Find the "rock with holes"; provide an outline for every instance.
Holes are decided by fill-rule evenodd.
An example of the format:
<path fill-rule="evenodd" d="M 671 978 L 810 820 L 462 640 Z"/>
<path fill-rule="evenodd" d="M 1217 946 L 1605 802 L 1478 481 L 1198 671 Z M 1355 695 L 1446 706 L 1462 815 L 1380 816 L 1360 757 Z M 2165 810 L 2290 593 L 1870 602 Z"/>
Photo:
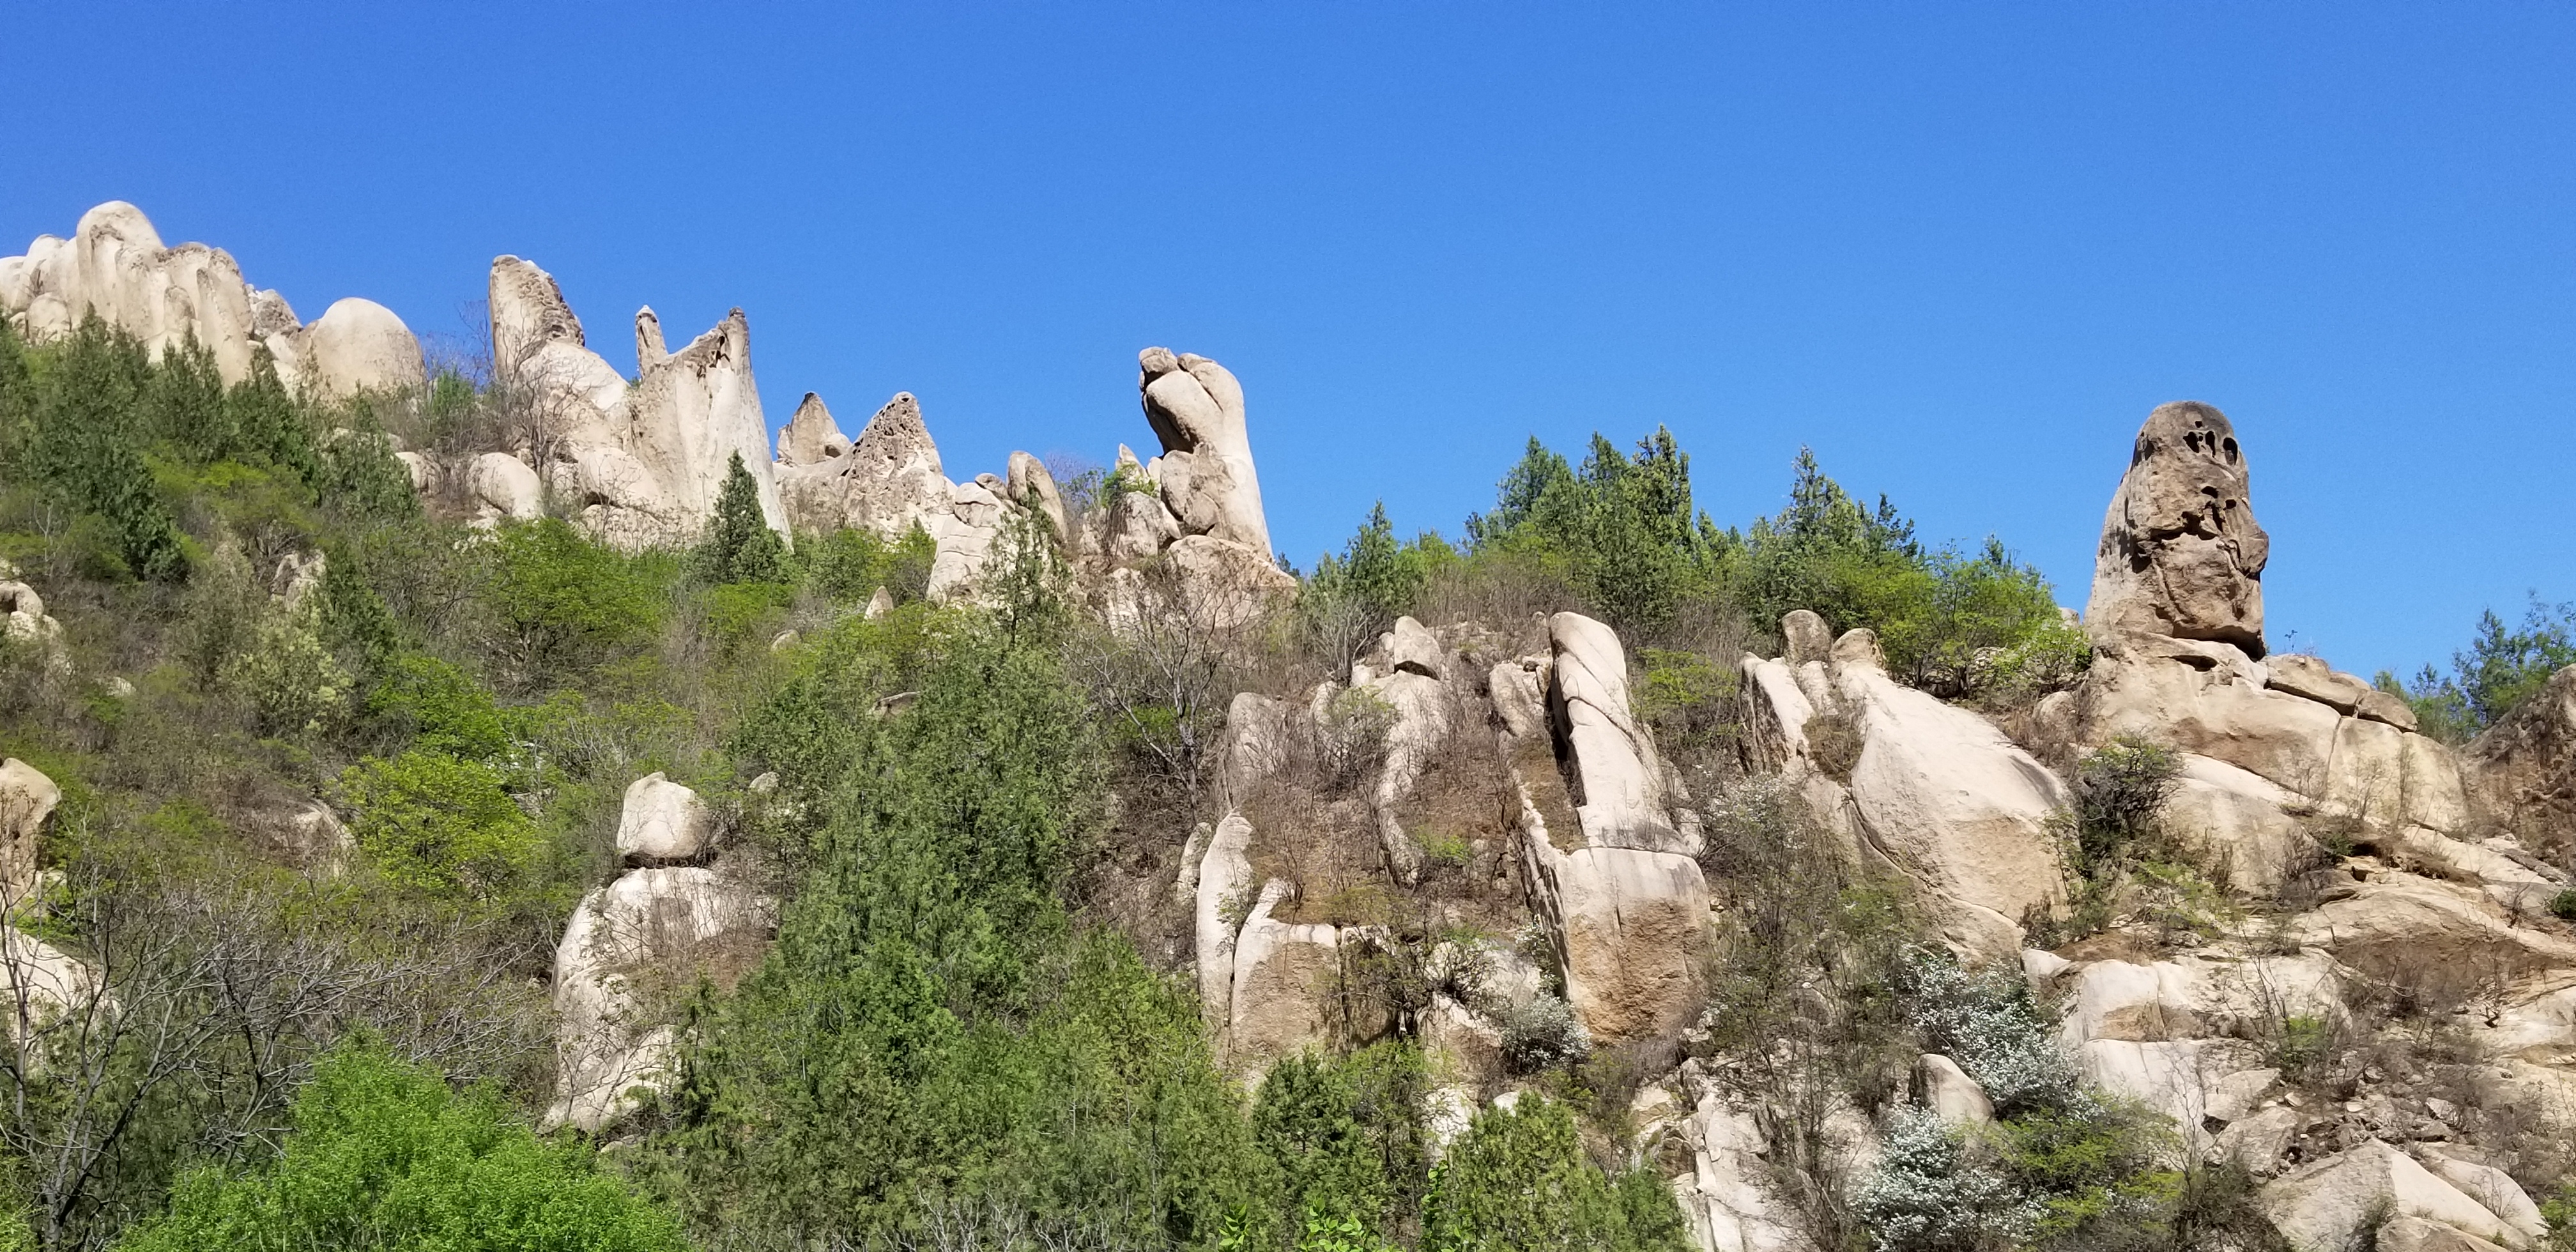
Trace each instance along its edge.
<path fill-rule="evenodd" d="M 652 470 L 675 507 L 676 525 L 666 542 L 694 543 L 712 517 L 732 464 L 738 458 L 754 484 L 763 517 L 771 528 L 784 534 L 789 525 L 770 464 L 768 427 L 752 371 L 747 319 L 739 308 L 676 352 L 666 352 L 658 319 L 649 307 L 637 312 L 638 378 L 630 399 L 631 434 L 622 447 Z"/>
<path fill-rule="evenodd" d="M 593 1132 L 631 1106 L 633 1089 L 664 1084 L 673 1036 L 667 1021 L 672 1002 L 703 974 L 727 986 L 756 961 L 774 923 L 772 905 L 755 893 L 703 867 L 635 869 L 586 897 L 570 921 L 555 957 L 553 998 L 558 1017 L 556 1099 L 544 1120 L 547 1126 L 568 1125 Z"/>
<path fill-rule="evenodd" d="M 2264 652 L 2261 577 L 2268 559 L 2268 537 L 2252 515 L 2247 460 L 2229 420 L 2215 406 L 2181 401 L 2156 408 L 2138 433 L 2130 465 L 2110 503 L 2099 544 L 2094 583 L 2084 619 L 2096 634 L 2141 633 L 2232 643 L 2258 659 Z"/>
<path fill-rule="evenodd" d="M 1230 1064 L 1253 1084 L 1278 1060 L 1327 1041 L 1331 1024 L 1330 1007 L 1340 979 L 1340 932 L 1332 925 L 1287 923 L 1274 916 L 1289 894 L 1288 884 L 1275 880 L 1267 884 L 1237 936 L 1227 1017 L 1226 1052 Z"/>
<path fill-rule="evenodd" d="M 1615 632 L 1605 624 L 1576 613 L 1562 611 L 1548 618 L 1551 659 L 1548 710 L 1565 768 L 1567 788 L 1587 844 L 1696 854 L 1696 846 L 1687 846 L 1675 818 L 1666 772 L 1650 736 L 1634 718 L 1630 706 L 1624 650 Z"/>
<path fill-rule="evenodd" d="M 2521 1247 L 2524 1241 L 2495 1214 L 2388 1143 L 2374 1138 L 2352 1149 L 2307 1166 L 2265 1185 L 2258 1198 L 2262 1208 L 2294 1248 L 2346 1248 L 2372 1221 L 2409 1218 L 2448 1227 L 2471 1236 L 2512 1247 Z"/>
<path fill-rule="evenodd" d="M 1144 412 L 1165 449 L 1151 476 L 1186 534 L 1204 535 L 1242 545 L 1266 556 L 1272 550 L 1249 442 L 1243 391 L 1235 377 L 1212 359 L 1153 347 L 1139 353 L 1139 384 Z"/>
<path fill-rule="evenodd" d="M 943 473 L 940 454 L 925 424 L 917 400 L 909 393 L 898 393 L 873 415 L 843 456 L 799 468 L 787 476 L 785 490 L 797 528 L 818 533 L 845 527 L 865 529 L 892 543 L 918 525 L 936 538 L 954 517 L 953 486 Z"/>
<path fill-rule="evenodd" d="M 704 852 L 714 829 L 713 815 L 694 789 L 668 780 L 662 772 L 656 771 L 636 780 L 625 791 L 616 842 L 620 856 L 633 864 L 689 860 Z"/>

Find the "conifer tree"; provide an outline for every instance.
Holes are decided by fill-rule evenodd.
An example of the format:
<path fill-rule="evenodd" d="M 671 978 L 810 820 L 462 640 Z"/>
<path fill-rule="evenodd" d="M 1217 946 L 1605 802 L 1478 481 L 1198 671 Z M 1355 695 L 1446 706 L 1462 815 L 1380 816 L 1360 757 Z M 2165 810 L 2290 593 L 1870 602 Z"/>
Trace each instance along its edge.
<path fill-rule="evenodd" d="M 721 584 L 780 581 L 784 576 L 784 547 L 778 535 L 770 529 L 760 504 L 757 487 L 737 451 L 732 455 L 713 519 L 697 553 L 700 574 L 708 583 Z"/>

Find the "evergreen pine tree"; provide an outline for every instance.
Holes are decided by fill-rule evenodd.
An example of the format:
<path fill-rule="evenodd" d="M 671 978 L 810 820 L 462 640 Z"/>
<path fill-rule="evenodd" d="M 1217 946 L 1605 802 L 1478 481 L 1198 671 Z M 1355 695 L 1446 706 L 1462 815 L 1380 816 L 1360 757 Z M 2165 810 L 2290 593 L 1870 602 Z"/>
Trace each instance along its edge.
<path fill-rule="evenodd" d="M 760 504 L 756 485 L 737 451 L 732 455 L 713 519 L 697 553 L 700 576 L 712 584 L 780 581 L 784 576 L 784 546 L 778 535 L 770 529 Z"/>

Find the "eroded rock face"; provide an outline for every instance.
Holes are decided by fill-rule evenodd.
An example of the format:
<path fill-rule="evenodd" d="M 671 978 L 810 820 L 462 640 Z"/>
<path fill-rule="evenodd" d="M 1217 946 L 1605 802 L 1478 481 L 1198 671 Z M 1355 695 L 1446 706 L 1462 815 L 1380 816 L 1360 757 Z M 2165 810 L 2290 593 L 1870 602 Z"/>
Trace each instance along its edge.
<path fill-rule="evenodd" d="M 778 443 L 778 460 L 782 468 L 821 465 L 851 452 L 851 440 L 841 432 L 818 393 L 807 392 L 786 427 L 780 431 Z"/>
<path fill-rule="evenodd" d="M 2084 619 L 2095 632 L 2135 632 L 2230 642 L 2258 659 L 2265 651 L 2260 579 L 2268 558 L 2268 537 L 2253 517 L 2246 458 L 2228 419 L 2215 407 L 2195 401 L 2158 406 L 2139 432 L 2129 468 L 2110 504 L 2098 550 L 2095 580 Z"/>
<path fill-rule="evenodd" d="M 250 377 L 258 351 L 266 349 L 286 386 L 333 396 L 396 391 L 419 385 L 424 375 L 418 341 L 394 313 L 368 300 L 339 300 L 313 326 L 300 326 L 281 295 L 250 289 L 233 257 L 199 242 L 167 247 L 141 209 L 115 200 L 85 212 L 69 239 L 41 235 L 23 256 L 0 258 L 0 313 L 39 342 L 65 337 L 89 314 L 134 336 L 157 358 L 193 339 L 209 352 L 227 384 Z"/>
<path fill-rule="evenodd" d="M 2576 830 L 2576 665 L 2557 671 L 2542 689 L 2467 746 L 2462 754 L 2466 770 L 2475 779 L 2482 808 L 2492 819 L 2538 845 L 2549 835 L 2560 841 Z"/>
<path fill-rule="evenodd" d="M 1248 437 L 1243 390 L 1233 375 L 1212 359 L 1153 346 L 1141 352 L 1139 385 L 1145 412 L 1164 448 L 1156 473 L 1162 497 L 1186 532 L 1241 544 L 1267 556 L 1271 545 Z"/>
<path fill-rule="evenodd" d="M 1329 1003 L 1338 978 L 1340 932 L 1333 925 L 1284 923 L 1272 915 L 1289 893 L 1289 885 L 1275 880 L 1267 884 L 1237 937 L 1225 1048 L 1229 1063 L 1253 1082 L 1277 1060 L 1329 1039 Z"/>
<path fill-rule="evenodd" d="M 1762 1158 L 1771 1150 L 1758 1122 L 1750 1113 L 1726 1104 L 1715 1091 L 1703 1094 L 1691 1116 L 1683 1121 L 1684 1141 L 1692 1151 L 1692 1169 L 1674 1182 L 1676 1197 L 1692 1225 L 1698 1247 L 1716 1252 L 1810 1252 L 1815 1245 L 1803 1235 L 1795 1210 L 1766 1184 L 1767 1168 Z"/>
<path fill-rule="evenodd" d="M 953 486 L 943 473 L 939 452 L 926 427 L 917 400 L 909 393 L 898 393 L 873 415 L 843 456 L 782 463 L 781 477 L 788 506 L 798 529 L 816 533 L 847 527 L 866 529 L 889 541 L 898 540 L 917 523 L 936 539 L 954 517 Z"/>
<path fill-rule="evenodd" d="M 727 984 L 754 964 L 774 922 L 770 904 L 709 868 L 684 867 L 635 869 L 586 898 L 571 919 L 555 957 L 553 997 L 558 1015 L 558 1095 L 544 1122 L 595 1131 L 631 1105 L 630 1089 L 664 1083 L 673 1033 L 658 1017 L 659 1001 L 688 986 L 703 970 Z"/>
<path fill-rule="evenodd" d="M 2413 1221 L 2443 1227 L 2509 1247 L 2523 1246 L 2526 1240 L 2488 1209 L 2386 1142 L 2377 1139 L 2289 1174 L 2263 1187 L 2259 1200 L 2267 1215 L 2296 1248 L 2344 1248 L 2370 1220 Z"/>
<path fill-rule="evenodd" d="M 1534 902 L 1558 949 L 1570 1004 L 1596 1042 L 1612 1044 L 1673 1036 L 1694 1022 L 1705 1003 L 1709 900 L 1705 877 L 1695 860 L 1678 854 L 1619 847 L 1585 847 L 1568 854 L 1554 851 L 1542 834 L 1523 840 Z"/>
<path fill-rule="evenodd" d="M 1197 967 L 1203 1014 L 1211 1026 L 1222 1027 L 1231 1022 L 1238 918 L 1243 916 L 1252 882 L 1249 848 L 1254 828 L 1240 812 L 1229 812 L 1216 826 L 1200 860 L 1194 900 Z"/>

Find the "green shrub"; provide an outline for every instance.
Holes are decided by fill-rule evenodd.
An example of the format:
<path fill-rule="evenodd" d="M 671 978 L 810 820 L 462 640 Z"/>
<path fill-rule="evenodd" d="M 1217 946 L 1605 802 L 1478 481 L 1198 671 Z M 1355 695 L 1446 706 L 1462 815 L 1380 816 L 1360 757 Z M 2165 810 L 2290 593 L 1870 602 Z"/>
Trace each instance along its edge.
<path fill-rule="evenodd" d="M 482 591 L 502 632 L 501 641 L 523 684 L 532 684 L 541 677 L 588 667 L 648 635 L 658 625 L 664 603 L 662 586 L 648 573 L 647 558 L 627 558 L 580 535 L 562 521 L 550 518 L 502 525 L 496 533 L 497 568 Z"/>
<path fill-rule="evenodd" d="M 508 754 L 511 746 L 500 711 L 490 691 L 449 661 L 419 653 L 407 653 L 395 658 L 366 701 L 365 712 L 385 729 L 413 747 L 467 761 L 494 762 Z"/>
<path fill-rule="evenodd" d="M 2424 733 L 2450 743 L 2465 743 L 2536 695 L 2557 670 L 2576 663 L 2576 604 L 2547 605 L 2533 596 L 2519 630 L 2512 630 L 2492 609 L 2482 613 L 2469 647 L 2454 654 L 2449 675 L 2427 664 L 2411 685 L 2384 671 L 2377 676 L 2375 685 L 2410 702 Z"/>
<path fill-rule="evenodd" d="M 2552 915 L 2562 920 L 2576 922 L 2576 890 L 2566 890 L 2555 894 L 2550 901 L 2549 910 Z"/>
<path fill-rule="evenodd" d="M 1596 432 L 1580 469 L 1533 437 L 1522 460 L 1501 480 L 1495 509 L 1467 520 L 1470 549 L 1479 553 L 1520 556 L 1566 573 L 1590 609 L 1624 634 L 1650 634 L 1669 622 L 1680 604 L 1711 587 L 1732 541 L 1693 506 L 1687 455 L 1661 426 L 1628 456 Z"/>
<path fill-rule="evenodd" d="M 2179 755 L 2173 749 L 2133 736 L 2123 736 L 2080 760 L 2069 782 L 2073 794 L 2074 866 L 2086 878 L 2100 879 L 2118 870 L 2135 850 L 2160 838 L 2159 816 L 2178 785 L 2181 766 Z"/>
<path fill-rule="evenodd" d="M 294 1104 L 290 1128 L 274 1163 L 233 1174 L 203 1168 L 181 1180 L 167 1214 L 140 1224 L 115 1245 L 122 1252 L 188 1252 L 217 1248 L 329 1248 L 365 1252 L 680 1252 L 685 1246 L 672 1219 L 598 1168 L 587 1148 L 540 1140 L 510 1116 L 501 1095 L 486 1088 L 455 1096 L 435 1072 L 407 1064 L 370 1045 L 353 1043 L 326 1057 Z"/>
<path fill-rule="evenodd" d="M 1732 714 L 1739 678 L 1734 671 L 1698 653 L 1656 648 L 1638 648 L 1634 656 L 1643 678 L 1634 688 L 1635 715 L 1651 727 L 1659 744 L 1669 749 L 1708 749 L 1733 733 Z"/>
<path fill-rule="evenodd" d="M 416 748 L 389 759 L 369 757 L 344 772 L 339 781 L 340 801 L 356 812 L 350 828 L 358 846 L 390 881 L 435 896 L 490 897 L 507 886 L 535 859 L 541 842 L 533 823 L 503 789 L 503 775 L 489 765 Z"/>
<path fill-rule="evenodd" d="M 1604 1252 L 1676 1252 L 1690 1246 L 1678 1207 L 1656 1177 L 1643 1185 L 1611 1180 L 1585 1160 L 1570 1111 L 1535 1092 L 1523 1092 L 1511 1108 L 1488 1108 L 1478 1113 L 1435 1170 L 1424 1206 L 1422 1248 L 1427 1252 L 1535 1252 L 1582 1249 Z"/>
<path fill-rule="evenodd" d="M 1430 1081 L 1422 1053 L 1408 1044 L 1382 1044 L 1338 1060 L 1303 1054 L 1281 1062 L 1264 1078 L 1251 1114 L 1253 1140 L 1279 1174 L 1285 1231 L 1297 1248 L 1328 1246 L 1329 1241 L 1367 1248 L 1383 1247 L 1416 1209 L 1428 1184 L 1430 1152 L 1421 1112 Z"/>

